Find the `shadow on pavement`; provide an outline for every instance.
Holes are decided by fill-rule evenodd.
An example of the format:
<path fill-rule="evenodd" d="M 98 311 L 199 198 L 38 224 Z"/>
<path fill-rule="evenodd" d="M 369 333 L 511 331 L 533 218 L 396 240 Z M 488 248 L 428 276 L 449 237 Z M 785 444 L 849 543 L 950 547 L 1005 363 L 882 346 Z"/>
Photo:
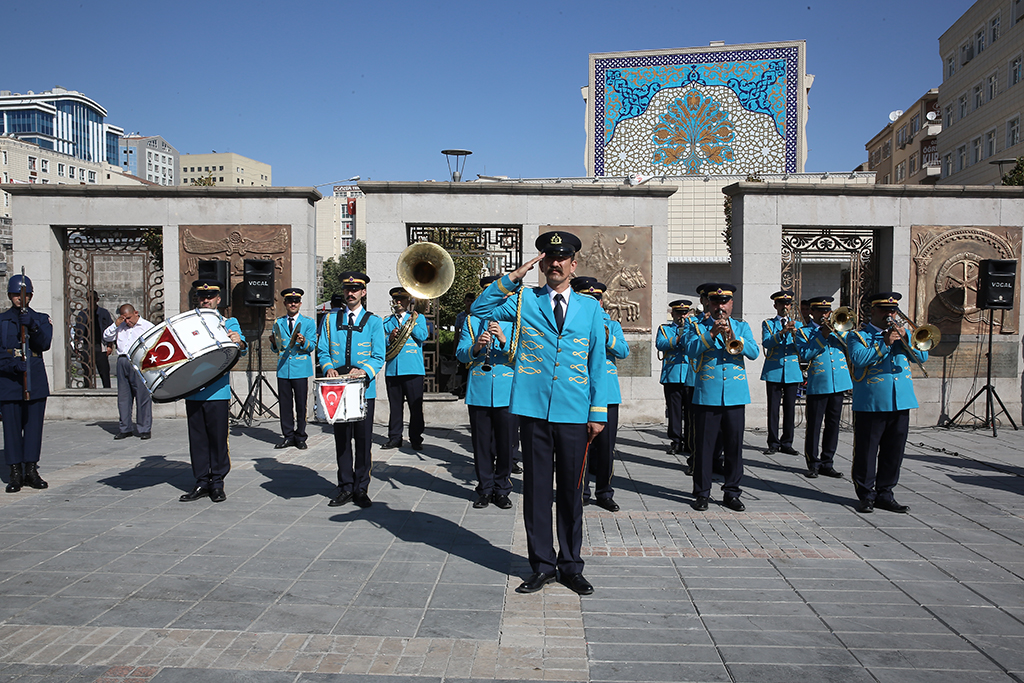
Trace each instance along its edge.
<path fill-rule="evenodd" d="M 184 462 L 169 460 L 164 456 L 159 455 L 143 456 L 140 462 L 130 468 L 112 476 L 98 480 L 98 483 L 123 491 L 131 491 L 169 483 L 184 492 L 191 490 L 194 484 L 191 466 Z"/>
<path fill-rule="evenodd" d="M 288 499 L 318 496 L 329 498 L 336 494 L 337 487 L 335 483 L 320 475 L 318 471 L 305 466 L 286 463 L 281 463 L 273 458 L 266 457 L 254 459 L 254 469 L 267 479 L 259 485 L 265 490 L 278 497 Z"/>

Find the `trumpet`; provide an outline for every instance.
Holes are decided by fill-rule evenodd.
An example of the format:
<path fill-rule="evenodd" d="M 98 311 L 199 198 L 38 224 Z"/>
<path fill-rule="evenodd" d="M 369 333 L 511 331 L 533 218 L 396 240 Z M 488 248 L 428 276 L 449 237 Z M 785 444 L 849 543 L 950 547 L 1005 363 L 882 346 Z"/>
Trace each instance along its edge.
<path fill-rule="evenodd" d="M 735 337 L 730 324 L 727 333 L 724 338 L 727 353 L 735 356 L 743 353 L 744 345 L 744 340 L 735 338 Z M 715 318 L 716 322 L 723 319 L 724 311 L 720 310 L 716 313 Z"/>
<path fill-rule="evenodd" d="M 903 328 L 904 322 L 912 328 L 909 334 L 910 343 L 908 349 L 910 357 L 918 366 L 926 377 L 930 377 L 928 373 L 920 359 L 914 351 L 928 351 L 935 347 L 941 340 L 941 334 L 936 326 L 929 324 L 918 325 L 898 308 L 889 317 L 889 330 Z M 906 342 L 901 335 L 900 341 L 906 346 Z"/>

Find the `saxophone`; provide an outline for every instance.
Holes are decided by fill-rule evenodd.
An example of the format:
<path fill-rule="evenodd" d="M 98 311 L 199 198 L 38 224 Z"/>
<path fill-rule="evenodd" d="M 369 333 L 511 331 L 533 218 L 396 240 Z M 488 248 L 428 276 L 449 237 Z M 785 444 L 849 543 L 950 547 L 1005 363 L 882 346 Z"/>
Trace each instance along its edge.
<path fill-rule="evenodd" d="M 399 328 L 394 333 L 394 338 L 387 344 L 385 358 L 386 362 L 390 362 L 399 354 L 409 338 L 416 323 L 419 313 L 410 305 L 411 310 L 408 320 Z"/>

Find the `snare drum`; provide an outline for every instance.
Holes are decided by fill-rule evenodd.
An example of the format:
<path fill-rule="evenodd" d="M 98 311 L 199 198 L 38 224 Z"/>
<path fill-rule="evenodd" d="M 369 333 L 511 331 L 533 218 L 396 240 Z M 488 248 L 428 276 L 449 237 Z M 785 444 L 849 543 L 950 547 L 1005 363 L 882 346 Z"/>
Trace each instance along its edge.
<path fill-rule="evenodd" d="M 149 330 L 135 342 L 128 352 L 131 363 L 140 374 L 156 402 L 170 402 L 186 396 L 208 385 L 229 371 L 239 358 L 240 346 L 230 340 L 220 314 L 213 309 L 195 309 L 175 316 Z"/>
<path fill-rule="evenodd" d="M 358 421 L 364 419 L 366 414 L 365 391 L 366 387 L 365 378 L 338 377 L 326 378 L 314 378 L 315 414 L 318 420 L 325 421 L 329 423 Z"/>

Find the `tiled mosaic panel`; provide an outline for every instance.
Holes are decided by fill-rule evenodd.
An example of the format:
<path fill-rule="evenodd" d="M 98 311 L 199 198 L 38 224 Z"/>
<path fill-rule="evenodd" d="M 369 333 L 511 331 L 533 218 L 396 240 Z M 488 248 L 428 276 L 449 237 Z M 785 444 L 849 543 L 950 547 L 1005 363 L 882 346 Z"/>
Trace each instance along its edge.
<path fill-rule="evenodd" d="M 646 55 L 595 60 L 594 82 L 598 90 L 595 105 L 595 175 L 655 175 L 777 173 L 793 172 L 796 168 L 798 53 L 796 47 L 742 51 Z"/>

